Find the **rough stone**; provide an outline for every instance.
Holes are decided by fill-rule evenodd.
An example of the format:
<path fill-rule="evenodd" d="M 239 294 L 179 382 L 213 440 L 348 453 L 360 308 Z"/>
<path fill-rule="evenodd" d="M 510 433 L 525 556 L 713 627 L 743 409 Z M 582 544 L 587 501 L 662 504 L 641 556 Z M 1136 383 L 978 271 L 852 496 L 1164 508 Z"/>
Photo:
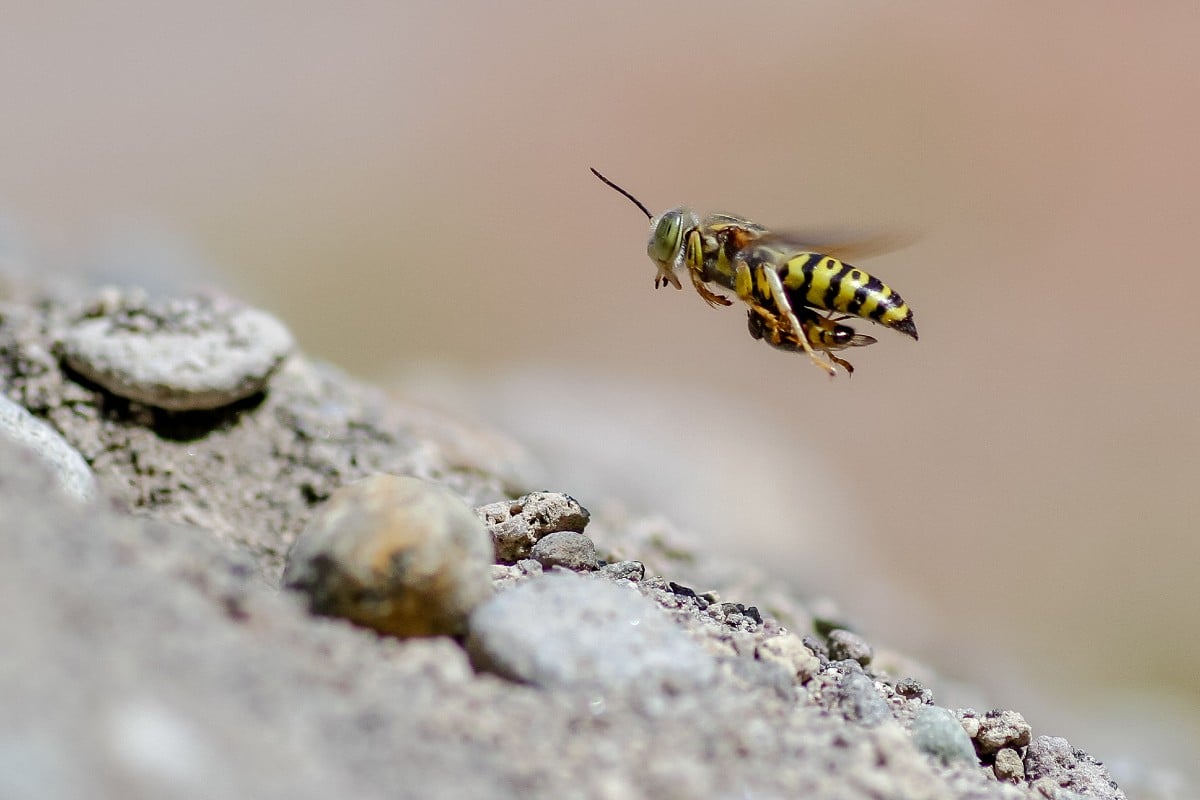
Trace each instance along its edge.
<path fill-rule="evenodd" d="M 1025 774 L 1030 782 L 1068 790 L 1089 798 L 1099 798 L 1103 800 L 1125 800 L 1126 796 L 1109 775 L 1104 766 L 1085 751 L 1073 748 L 1067 740 L 1061 737 L 1039 736 L 1030 743 L 1025 758 Z"/>
<path fill-rule="evenodd" d="M 487 525 L 494 539 L 497 561 L 511 563 L 530 556 L 532 548 L 537 541 L 548 534 L 563 531 L 583 532 L 589 520 L 589 512 L 573 498 L 562 493 L 534 492 L 512 501 L 497 502 L 479 508 L 475 511 Z"/>
<path fill-rule="evenodd" d="M 560 531 L 546 535 L 531 548 L 530 557 L 540 563 L 544 568 L 561 567 L 574 571 L 595 571 L 599 566 L 595 545 L 586 535 L 572 531 Z"/>
<path fill-rule="evenodd" d="M 314 613 L 342 617 L 384 633 L 403 637 L 462 633 L 469 613 L 491 595 L 491 540 L 478 518 L 453 492 L 439 485 L 411 477 L 375 475 L 338 490 L 316 514 L 291 548 L 283 578 L 284 586 L 304 592 Z"/>
<path fill-rule="evenodd" d="M 153 301 L 141 297 L 112 294 L 91 305 L 64 333 L 61 344 L 64 361 L 74 371 L 120 397 L 172 411 L 189 411 L 224 407 L 262 391 L 273 374 L 293 348 L 292 335 L 280 321 L 266 312 L 210 297 L 201 296 Z"/>
<path fill-rule="evenodd" d="M 1025 777 L 1024 765 L 1019 752 L 1012 748 L 1002 748 L 996 752 L 993 767 L 994 774 L 998 780 L 1014 783 L 1022 782 Z"/>
<path fill-rule="evenodd" d="M 985 714 L 979 721 L 978 733 L 972 737 L 975 741 L 977 750 L 981 756 L 991 754 L 1003 748 L 1019 748 L 1029 744 L 1031 736 L 1031 727 L 1020 713 L 1010 710 L 994 710 Z"/>

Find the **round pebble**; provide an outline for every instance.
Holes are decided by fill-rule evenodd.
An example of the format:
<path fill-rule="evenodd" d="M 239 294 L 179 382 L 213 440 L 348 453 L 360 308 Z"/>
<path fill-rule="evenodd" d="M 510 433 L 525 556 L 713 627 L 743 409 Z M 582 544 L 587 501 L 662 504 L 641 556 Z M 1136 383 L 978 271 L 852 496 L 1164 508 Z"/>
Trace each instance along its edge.
<path fill-rule="evenodd" d="M 63 492 L 78 501 L 85 502 L 92 498 L 96 490 L 96 482 L 93 472 L 81 454 L 74 448 L 51 426 L 5 396 L 0 395 L 0 434 L 36 453 L 49 468 Z"/>
<path fill-rule="evenodd" d="M 540 563 L 544 569 L 557 566 L 576 571 L 595 571 L 599 566 L 596 548 L 591 539 L 583 534 L 571 531 L 561 531 L 546 535 L 531 548 L 530 557 Z"/>
<path fill-rule="evenodd" d="M 972 742 L 953 713 L 939 706 L 929 705 L 919 708 L 913 718 L 911 730 L 914 744 L 919 750 L 948 764 L 955 762 L 977 764 L 977 758 Z"/>
<path fill-rule="evenodd" d="M 873 657 L 873 651 L 870 645 L 861 636 L 843 629 L 835 629 L 828 634 L 828 646 L 829 658 L 834 661 L 853 660 L 864 666 L 870 663 Z"/>
<path fill-rule="evenodd" d="M 545 574 L 497 595 L 472 614 L 467 647 L 476 668 L 531 685 L 589 690 L 613 690 L 680 691 L 708 686 L 716 676 L 715 660 L 659 608 L 630 585 L 564 571 Z"/>
<path fill-rule="evenodd" d="M 266 312 L 213 298 L 201 296 L 152 301 L 137 295 L 101 300 L 64 332 L 61 355 L 69 368 L 115 395 L 167 410 L 182 411 L 220 408 L 262 391 L 273 373 L 293 348 L 292 335 L 280 321 Z"/>
<path fill-rule="evenodd" d="M 313 613 L 343 617 L 381 632 L 403 637 L 462 633 L 471 610 L 491 596 L 492 541 L 482 522 L 462 500 L 447 488 L 411 477 L 376 475 L 337 490 L 310 521 L 289 552 L 284 575 L 284 586 L 306 593 Z"/>

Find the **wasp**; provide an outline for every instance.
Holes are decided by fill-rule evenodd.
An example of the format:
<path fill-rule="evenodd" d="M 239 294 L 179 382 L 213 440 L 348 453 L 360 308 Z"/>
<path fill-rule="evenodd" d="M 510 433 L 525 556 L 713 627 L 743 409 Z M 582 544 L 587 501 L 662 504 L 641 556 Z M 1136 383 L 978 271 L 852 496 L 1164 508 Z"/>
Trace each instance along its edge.
<path fill-rule="evenodd" d="M 871 344 L 851 329 L 811 310 L 825 311 L 870 320 L 918 339 L 912 311 L 899 294 L 874 276 L 804 243 L 803 238 L 774 232 L 745 218 L 715 212 L 703 218 L 689 207 L 673 208 L 656 217 L 638 199 L 593 168 L 591 173 L 636 205 L 651 222 L 647 253 L 656 266 L 655 288 L 671 285 L 681 290 L 680 273 L 685 271 L 695 291 L 712 307 L 732 305 L 731 299 L 708 288 L 710 283 L 731 291 L 750 308 L 749 330 L 774 346 L 788 350 L 803 350 L 818 367 L 832 375 L 836 374 L 834 362 L 852 371 L 847 363 L 832 354 L 831 350 Z"/>

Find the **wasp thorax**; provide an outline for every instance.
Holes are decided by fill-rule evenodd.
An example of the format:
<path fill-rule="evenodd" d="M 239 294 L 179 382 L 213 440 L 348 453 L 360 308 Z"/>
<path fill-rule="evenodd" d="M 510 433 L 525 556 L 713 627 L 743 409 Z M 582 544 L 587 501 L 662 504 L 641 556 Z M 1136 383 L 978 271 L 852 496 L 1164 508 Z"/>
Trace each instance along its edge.
<path fill-rule="evenodd" d="M 651 259 L 660 264 L 674 260 L 679 250 L 682 238 L 683 226 L 683 211 L 678 209 L 666 212 L 654 222 L 652 231 L 648 246 L 648 253 Z"/>

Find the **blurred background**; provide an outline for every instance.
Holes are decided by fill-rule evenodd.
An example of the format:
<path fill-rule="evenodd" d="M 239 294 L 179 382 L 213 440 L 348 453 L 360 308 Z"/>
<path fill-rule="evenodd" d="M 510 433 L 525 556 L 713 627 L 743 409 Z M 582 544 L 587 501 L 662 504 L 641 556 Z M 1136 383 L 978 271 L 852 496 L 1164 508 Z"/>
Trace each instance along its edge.
<path fill-rule="evenodd" d="M 807 594 L 832 595 L 870 638 L 919 655 L 947 673 L 987 687 L 994 704 L 1024 711 L 1038 734 L 1062 735 L 1108 763 L 1128 783 L 1145 763 L 1192 770 L 1200 735 L 1199 357 L 1189 303 L 1200 294 L 1195 228 L 1200 208 L 1200 6 L 1186 3 L 894 3 L 532 2 L 506 7 L 489 4 L 260 2 L 41 4 L 17 1 L 0 10 L 0 253 L 10 260 L 156 287 L 219 285 L 283 316 L 307 350 L 369 379 L 497 423 L 539 449 L 550 488 L 664 514 L 703 545 L 759 562 Z M 740 309 L 710 310 L 692 291 L 653 290 L 644 216 L 587 172 L 594 165 L 658 212 L 680 204 L 741 214 L 774 228 L 916 232 L 915 244 L 863 264 L 902 293 L 915 310 L 921 342 L 877 328 L 878 345 L 851 354 L 857 373 L 830 381 L 805 360 L 750 340 Z"/>

